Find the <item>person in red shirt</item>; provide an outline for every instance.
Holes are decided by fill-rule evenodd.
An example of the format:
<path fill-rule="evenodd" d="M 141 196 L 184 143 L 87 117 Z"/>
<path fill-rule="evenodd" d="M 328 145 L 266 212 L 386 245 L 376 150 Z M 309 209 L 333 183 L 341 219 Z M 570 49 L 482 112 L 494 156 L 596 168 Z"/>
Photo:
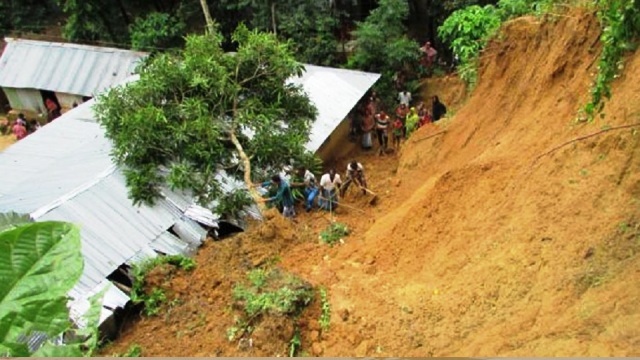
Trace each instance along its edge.
<path fill-rule="evenodd" d="M 403 132 L 404 125 L 401 119 L 400 118 L 396 118 L 396 119 L 392 125 L 394 147 L 396 151 L 399 149 L 403 135 L 404 131 Z"/>
<path fill-rule="evenodd" d="M 16 121 L 13 126 L 12 129 L 13 132 L 16 137 L 17 140 L 20 140 L 27 136 L 27 129 L 20 122 Z"/>

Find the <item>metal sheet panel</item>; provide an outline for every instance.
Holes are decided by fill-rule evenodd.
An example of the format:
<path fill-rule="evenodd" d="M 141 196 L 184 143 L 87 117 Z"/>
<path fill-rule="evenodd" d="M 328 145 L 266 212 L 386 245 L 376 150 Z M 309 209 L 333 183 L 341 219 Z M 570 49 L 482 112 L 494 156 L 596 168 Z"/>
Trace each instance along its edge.
<path fill-rule="evenodd" d="M 25 110 L 32 111 L 36 113 L 42 113 L 46 112 L 42 97 L 38 90 L 30 89 L 3 88 L 6 96 L 12 109 L 19 110 Z"/>
<path fill-rule="evenodd" d="M 310 138 L 305 147 L 310 151 L 315 153 L 333 131 L 379 78 L 380 74 L 310 65 L 305 65 L 305 71 L 302 76 L 289 80 L 294 84 L 301 85 L 318 111 L 318 116 L 311 129 Z"/>
<path fill-rule="evenodd" d="M 6 46 L 0 58 L 0 87 L 39 89 L 88 96 L 92 96 L 106 89 L 122 82 L 132 75 L 137 65 L 148 54 L 128 50 L 73 44 L 6 38 Z"/>

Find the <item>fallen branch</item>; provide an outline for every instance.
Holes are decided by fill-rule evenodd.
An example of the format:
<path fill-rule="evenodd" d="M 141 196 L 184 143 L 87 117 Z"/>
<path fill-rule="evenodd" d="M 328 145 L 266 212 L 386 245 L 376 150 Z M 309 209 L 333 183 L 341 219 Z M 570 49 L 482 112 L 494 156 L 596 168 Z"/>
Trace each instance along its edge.
<path fill-rule="evenodd" d="M 586 135 L 570 140 L 559 145 L 542 154 L 538 155 L 533 161 L 532 166 L 534 166 L 539 160 L 539 159 L 556 151 L 564 147 L 573 143 L 594 137 L 610 131 L 623 129 L 640 126 L 640 123 L 636 123 L 632 124 L 624 125 L 607 128 L 591 134 Z"/>
<path fill-rule="evenodd" d="M 447 130 L 443 130 L 443 131 L 421 138 L 414 140 L 414 143 L 417 142 L 423 141 L 436 136 L 447 132 Z"/>

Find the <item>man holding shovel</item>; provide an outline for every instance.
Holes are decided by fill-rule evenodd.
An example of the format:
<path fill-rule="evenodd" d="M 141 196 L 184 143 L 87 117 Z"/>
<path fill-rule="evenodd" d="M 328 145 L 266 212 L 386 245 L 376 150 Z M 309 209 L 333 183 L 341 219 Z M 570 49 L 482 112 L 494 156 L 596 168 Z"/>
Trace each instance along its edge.
<path fill-rule="evenodd" d="M 364 168 L 361 163 L 354 160 L 347 165 L 346 179 L 340 190 L 340 196 L 343 197 L 352 182 L 356 182 L 354 183 L 362 189 L 363 194 L 367 194 L 367 185 L 364 173 Z"/>

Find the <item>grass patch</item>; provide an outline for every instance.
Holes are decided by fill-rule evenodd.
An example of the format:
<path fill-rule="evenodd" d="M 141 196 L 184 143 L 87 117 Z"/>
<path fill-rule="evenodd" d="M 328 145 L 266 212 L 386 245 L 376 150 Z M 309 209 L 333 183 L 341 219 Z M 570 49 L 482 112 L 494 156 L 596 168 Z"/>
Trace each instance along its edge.
<path fill-rule="evenodd" d="M 331 312 L 331 306 L 328 300 L 328 296 L 327 292 L 325 288 L 320 288 L 319 292 L 321 300 L 321 313 L 319 321 L 320 326 L 323 332 L 327 332 L 330 326 Z"/>
<path fill-rule="evenodd" d="M 333 222 L 333 223 L 320 233 L 320 239 L 325 243 L 331 246 L 335 245 L 335 243 L 339 242 L 341 239 L 349 234 L 349 230 L 346 224 L 341 223 L 337 222 Z"/>

